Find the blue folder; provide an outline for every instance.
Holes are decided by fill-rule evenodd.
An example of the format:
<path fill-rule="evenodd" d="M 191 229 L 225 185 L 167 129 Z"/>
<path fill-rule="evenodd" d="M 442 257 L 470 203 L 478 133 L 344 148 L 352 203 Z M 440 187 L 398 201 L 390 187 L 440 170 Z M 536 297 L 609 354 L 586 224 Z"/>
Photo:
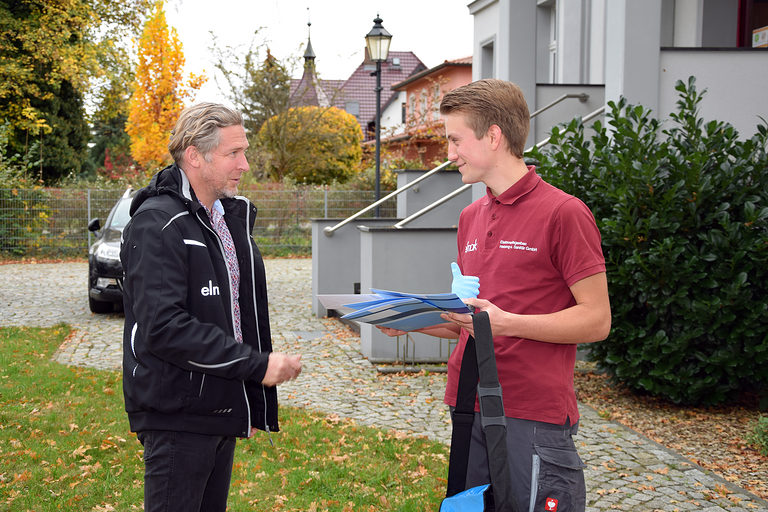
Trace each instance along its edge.
<path fill-rule="evenodd" d="M 430 294 L 413 294 L 386 290 L 372 289 L 375 299 L 357 303 L 346 304 L 343 306 L 355 310 L 343 316 L 343 318 L 406 331 L 410 331 L 446 322 L 440 316 L 444 312 L 471 313 L 469 309 L 458 296 L 452 293 Z"/>

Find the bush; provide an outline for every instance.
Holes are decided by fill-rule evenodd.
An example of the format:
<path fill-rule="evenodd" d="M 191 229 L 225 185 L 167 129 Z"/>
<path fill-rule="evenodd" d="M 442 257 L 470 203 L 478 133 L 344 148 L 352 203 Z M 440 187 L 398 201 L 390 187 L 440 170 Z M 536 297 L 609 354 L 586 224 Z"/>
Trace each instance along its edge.
<path fill-rule="evenodd" d="M 764 455 L 768 456 L 768 416 L 762 416 L 755 422 L 753 430 L 749 435 L 748 433 L 747 441 L 756 447 L 758 451 Z"/>
<path fill-rule="evenodd" d="M 644 107 L 628 105 L 623 98 L 605 115 L 611 130 L 597 122 L 590 142 L 584 138 L 584 127 L 578 119 L 563 127 L 553 129 L 551 144 L 545 151 L 534 150 L 530 156 L 539 161 L 539 172 L 551 183 L 582 199 L 592 209 L 600 229 L 606 258 L 613 314 L 613 328 L 608 340 L 592 345 L 591 357 L 617 379 L 632 388 L 668 398 L 676 403 L 716 404 L 741 391 L 765 392 L 768 387 L 768 166 L 766 147 L 768 128 L 764 120 L 753 137 L 739 141 L 737 131 L 727 123 L 701 120 L 697 111 L 703 95 L 697 92 L 693 77 L 676 84 L 680 98 L 666 130 Z"/>

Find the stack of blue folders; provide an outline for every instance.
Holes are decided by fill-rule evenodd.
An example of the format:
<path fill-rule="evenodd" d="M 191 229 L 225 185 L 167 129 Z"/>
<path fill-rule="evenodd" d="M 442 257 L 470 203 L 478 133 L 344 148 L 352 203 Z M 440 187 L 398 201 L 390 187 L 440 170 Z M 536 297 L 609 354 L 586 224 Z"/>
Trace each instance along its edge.
<path fill-rule="evenodd" d="M 343 316 L 343 318 L 406 331 L 410 331 L 439 324 L 446 323 L 439 314 L 449 312 L 470 314 L 470 310 L 457 295 L 452 293 L 430 294 L 422 295 L 375 289 L 371 289 L 372 293 L 378 298 L 359 303 L 343 304 L 354 311 Z"/>

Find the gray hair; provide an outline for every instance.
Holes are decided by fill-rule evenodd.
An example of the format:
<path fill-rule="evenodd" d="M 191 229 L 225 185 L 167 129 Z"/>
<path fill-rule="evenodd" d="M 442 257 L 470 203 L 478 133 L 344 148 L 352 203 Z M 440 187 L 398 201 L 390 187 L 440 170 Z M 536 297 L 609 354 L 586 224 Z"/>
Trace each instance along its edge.
<path fill-rule="evenodd" d="M 219 133 L 221 128 L 232 126 L 243 125 L 243 118 L 240 113 L 222 104 L 210 103 L 201 103 L 185 108 L 182 112 L 172 132 L 168 145 L 168 149 L 176 164 L 180 166 L 183 161 L 185 150 L 194 145 L 207 161 L 207 155 L 219 145 Z"/>

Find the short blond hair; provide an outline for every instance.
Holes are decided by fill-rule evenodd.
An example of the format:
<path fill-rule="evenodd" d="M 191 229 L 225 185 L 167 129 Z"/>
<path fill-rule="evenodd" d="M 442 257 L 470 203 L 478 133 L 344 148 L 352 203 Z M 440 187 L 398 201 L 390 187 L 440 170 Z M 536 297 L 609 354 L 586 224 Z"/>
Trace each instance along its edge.
<path fill-rule="evenodd" d="M 172 132 L 168 145 L 168 150 L 177 165 L 182 165 L 185 151 L 188 147 L 194 146 L 205 157 L 219 145 L 219 135 L 220 129 L 225 127 L 243 125 L 243 117 L 239 112 L 221 104 L 203 102 L 186 108 L 182 112 Z"/>
<path fill-rule="evenodd" d="M 487 132 L 491 125 L 498 125 L 506 140 L 509 151 L 517 157 L 522 159 L 530 127 L 530 118 L 528 106 L 520 87 L 511 82 L 495 79 L 483 79 L 457 88 L 446 93 L 441 102 L 440 109 L 440 114 L 463 114 L 467 123 L 478 139 L 482 138 Z"/>

